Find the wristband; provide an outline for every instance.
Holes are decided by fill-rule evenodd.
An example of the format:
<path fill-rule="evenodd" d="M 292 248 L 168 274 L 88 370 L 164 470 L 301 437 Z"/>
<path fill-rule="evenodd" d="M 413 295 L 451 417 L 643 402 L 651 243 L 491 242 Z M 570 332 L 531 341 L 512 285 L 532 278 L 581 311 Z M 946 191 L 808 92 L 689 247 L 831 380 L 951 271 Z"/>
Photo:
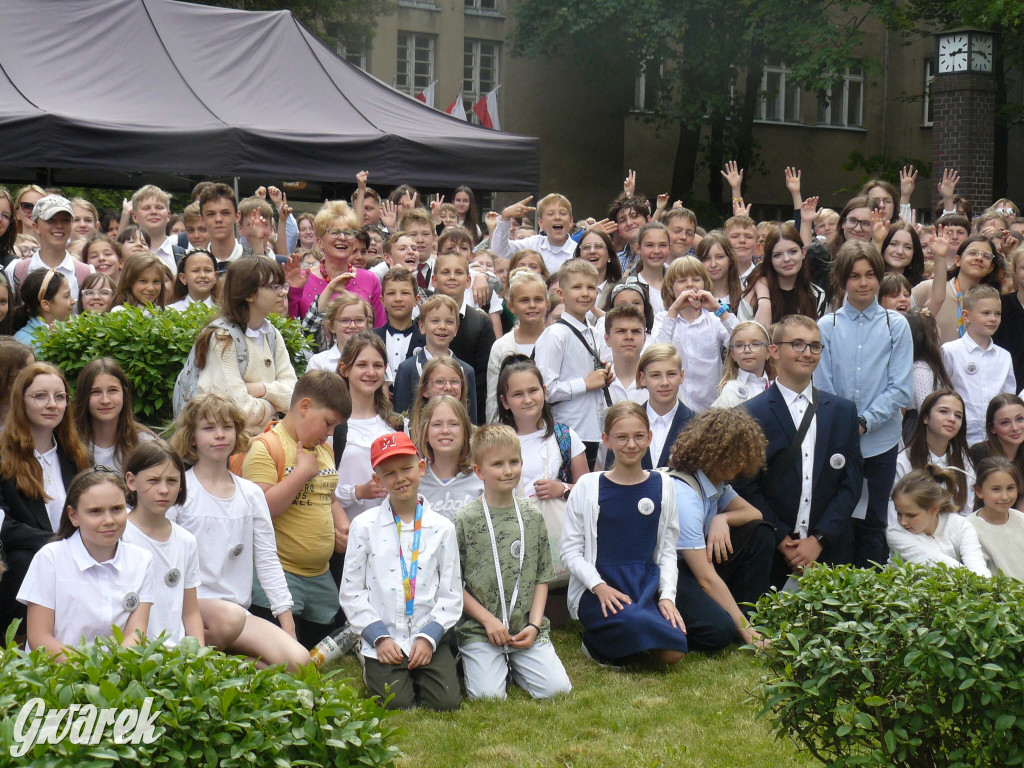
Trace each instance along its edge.
<path fill-rule="evenodd" d="M 718 318 L 722 318 L 722 315 L 730 311 L 729 303 L 725 302 L 720 302 L 719 308 L 714 312 L 714 316 Z"/>
<path fill-rule="evenodd" d="M 541 631 L 540 627 L 535 624 L 531 622 L 527 622 L 524 628 L 527 627 L 532 627 L 537 631 L 538 637 L 541 632 Z"/>

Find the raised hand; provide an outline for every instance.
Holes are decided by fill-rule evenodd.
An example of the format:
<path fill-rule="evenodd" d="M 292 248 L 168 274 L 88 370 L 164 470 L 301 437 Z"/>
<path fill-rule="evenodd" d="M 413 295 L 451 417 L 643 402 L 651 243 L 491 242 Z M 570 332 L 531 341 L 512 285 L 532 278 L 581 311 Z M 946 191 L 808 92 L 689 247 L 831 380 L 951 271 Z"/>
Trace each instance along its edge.
<path fill-rule="evenodd" d="M 662 211 L 666 209 L 668 204 L 669 198 L 669 193 L 662 193 L 657 196 L 656 211 Z"/>
<path fill-rule="evenodd" d="M 944 200 L 951 202 L 960 179 L 958 172 L 956 170 L 946 168 L 943 172 L 942 180 L 939 182 L 938 189 Z"/>
<path fill-rule="evenodd" d="M 292 214 L 293 210 L 288 203 L 286 195 L 282 192 L 280 196 L 279 202 L 276 203 L 279 211 L 279 215 L 281 219 L 285 219 Z"/>
<path fill-rule="evenodd" d="M 635 193 L 636 183 L 636 174 L 635 170 L 630 169 L 623 184 L 623 190 L 626 197 L 633 197 Z"/>
<path fill-rule="evenodd" d="M 748 204 L 744 205 L 743 197 L 738 196 L 733 198 L 733 215 L 735 216 L 744 215 L 749 217 L 752 205 L 753 204 Z"/>
<path fill-rule="evenodd" d="M 871 211 L 871 220 L 872 240 L 876 243 L 880 245 L 888 233 L 889 225 L 884 210 L 877 208 Z"/>
<path fill-rule="evenodd" d="M 397 225 L 398 214 L 396 205 L 389 200 L 383 199 L 380 205 L 380 220 L 389 231 L 394 232 Z"/>
<path fill-rule="evenodd" d="M 301 266 L 302 256 L 298 253 L 292 253 L 287 259 L 283 267 L 286 282 L 288 283 L 289 287 L 300 289 L 304 288 L 309 278 L 310 270 L 304 270 Z"/>
<path fill-rule="evenodd" d="M 736 161 L 728 161 L 724 169 L 721 174 L 729 184 L 732 190 L 732 194 L 734 198 L 739 198 L 741 194 L 742 183 L 744 174 L 744 170 L 739 168 Z"/>
<path fill-rule="evenodd" d="M 900 173 L 900 180 L 901 204 L 910 204 L 910 199 L 915 189 L 918 171 L 912 166 L 904 166 Z"/>
<path fill-rule="evenodd" d="M 819 209 L 817 208 L 819 200 L 819 196 L 812 196 L 803 201 L 800 207 L 802 220 L 805 217 L 812 221 L 817 217 Z"/>
<path fill-rule="evenodd" d="M 526 219 L 529 213 L 535 211 L 535 207 L 528 205 L 532 200 L 534 196 L 530 196 L 513 204 L 504 209 L 501 216 L 502 220 L 510 220 L 516 218 Z"/>
<path fill-rule="evenodd" d="M 799 198 L 801 193 L 801 171 L 793 167 L 785 167 L 785 184 L 787 189 L 795 198 Z"/>
<path fill-rule="evenodd" d="M 254 196 L 259 198 L 265 200 L 267 195 L 267 190 L 265 186 L 260 186 L 254 191 Z"/>
<path fill-rule="evenodd" d="M 369 172 L 364 170 L 357 173 L 356 175 L 357 187 L 361 190 L 366 188 L 369 174 Z"/>
<path fill-rule="evenodd" d="M 281 206 L 283 195 L 284 193 L 278 188 L 274 186 L 270 186 L 267 190 L 268 197 L 274 206 L 279 209 Z"/>

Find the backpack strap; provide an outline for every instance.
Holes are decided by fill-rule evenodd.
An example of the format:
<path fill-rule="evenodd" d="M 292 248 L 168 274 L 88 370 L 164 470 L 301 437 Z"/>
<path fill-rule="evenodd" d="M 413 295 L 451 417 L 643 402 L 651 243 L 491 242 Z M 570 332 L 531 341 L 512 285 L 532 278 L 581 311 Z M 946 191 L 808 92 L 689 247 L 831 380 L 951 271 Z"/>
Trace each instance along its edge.
<path fill-rule="evenodd" d="M 554 427 L 554 434 L 556 438 L 560 454 L 561 461 L 558 473 L 558 479 L 564 483 L 571 483 L 571 435 L 568 427 L 561 423 L 555 422 Z"/>
<path fill-rule="evenodd" d="M 240 377 L 244 377 L 247 368 L 248 358 L 248 352 L 245 341 L 245 336 L 242 330 L 222 317 L 218 317 L 211 321 L 210 326 L 227 331 L 231 336 L 235 349 L 239 373 Z"/>
<path fill-rule="evenodd" d="M 29 266 L 31 262 L 31 258 L 23 258 L 18 260 L 13 271 L 14 285 L 15 292 L 20 295 L 20 287 L 24 280 L 27 274 Z"/>
<path fill-rule="evenodd" d="M 277 471 L 278 483 L 285 477 L 285 459 L 283 446 L 279 436 L 272 430 L 279 422 L 275 420 L 269 423 L 265 431 L 253 438 L 250 447 L 250 451 L 255 443 L 259 442 L 263 444 L 274 463 Z M 240 452 L 232 455 L 229 460 L 229 468 L 232 473 L 240 477 L 244 476 L 242 470 L 245 458 L 249 454 Z"/>
<path fill-rule="evenodd" d="M 705 495 L 697 478 L 693 475 L 679 470 L 671 469 L 662 469 L 661 472 L 673 478 L 683 481 L 693 489 L 703 501 L 705 499 Z"/>

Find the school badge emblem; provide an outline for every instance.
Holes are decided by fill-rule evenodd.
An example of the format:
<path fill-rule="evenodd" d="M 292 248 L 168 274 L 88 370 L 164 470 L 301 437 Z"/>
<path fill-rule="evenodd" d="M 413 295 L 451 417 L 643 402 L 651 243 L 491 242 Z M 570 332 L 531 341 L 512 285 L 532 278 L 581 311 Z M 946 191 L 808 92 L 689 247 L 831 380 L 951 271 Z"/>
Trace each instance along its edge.
<path fill-rule="evenodd" d="M 971 375 L 975 375 L 978 371 L 978 365 L 973 362 L 969 362 L 966 367 L 966 372 Z"/>
<path fill-rule="evenodd" d="M 237 559 L 241 554 L 244 548 L 242 544 L 238 543 L 230 550 L 229 555 L 231 559 Z"/>
<path fill-rule="evenodd" d="M 513 558 L 519 559 L 522 549 L 522 540 L 517 540 L 511 543 L 510 552 Z"/>
<path fill-rule="evenodd" d="M 829 463 L 832 468 L 837 470 L 841 469 L 845 466 L 846 462 L 845 457 L 841 454 L 837 453 L 832 455 Z"/>
<path fill-rule="evenodd" d="M 167 587 L 173 587 L 180 581 L 181 575 L 180 570 L 176 568 L 173 568 L 165 574 L 164 582 Z"/>
<path fill-rule="evenodd" d="M 122 607 L 125 611 L 132 612 L 139 606 L 139 595 L 134 591 L 129 591 L 124 597 L 122 601 Z"/>
<path fill-rule="evenodd" d="M 647 516 L 653 513 L 655 506 L 653 500 L 645 497 L 639 500 L 637 507 L 639 512 L 643 515 Z"/>

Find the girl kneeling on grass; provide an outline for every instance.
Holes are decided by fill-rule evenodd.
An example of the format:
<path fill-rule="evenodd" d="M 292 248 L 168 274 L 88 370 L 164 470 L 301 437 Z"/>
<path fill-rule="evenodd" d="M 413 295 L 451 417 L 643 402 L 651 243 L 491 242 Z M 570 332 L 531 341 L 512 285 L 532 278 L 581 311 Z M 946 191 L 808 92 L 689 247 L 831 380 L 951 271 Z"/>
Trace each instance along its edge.
<path fill-rule="evenodd" d="M 617 456 L 614 468 L 607 472 L 587 474 L 577 482 L 569 496 L 561 542 L 561 560 L 570 573 L 568 596 L 570 614 L 583 623 L 583 652 L 598 662 L 620 661 L 647 651 L 660 661 L 674 665 L 687 651 L 685 626 L 675 604 L 677 577 L 676 543 L 679 535 L 674 484 L 662 474 L 643 470 L 641 462 L 650 441 L 650 426 L 645 409 L 629 400 L 612 405 L 605 416 L 603 442 Z"/>
<path fill-rule="evenodd" d="M 930 465 L 925 469 L 914 470 L 898 480 L 892 492 L 892 499 L 898 516 L 898 525 L 890 525 L 887 530 L 887 540 L 891 553 L 900 557 L 907 562 L 931 565 L 944 564 L 950 567 L 965 567 L 982 576 L 990 576 L 975 528 L 965 518 L 956 514 L 957 508 L 952 493 L 955 483 L 955 470 Z"/>
<path fill-rule="evenodd" d="M 152 556 L 146 550 L 121 541 L 127 521 L 126 485 L 120 474 L 101 466 L 79 473 L 70 484 L 55 540 L 41 549 L 32 561 L 18 594 L 18 601 L 27 606 L 27 632 L 29 649 L 44 647 L 60 661 L 66 660 L 67 649 L 111 634 L 112 625 L 124 632 L 123 646 L 134 645 L 145 632 L 154 598 L 151 570 Z"/>
<path fill-rule="evenodd" d="M 166 517 L 191 532 L 198 542 L 201 583 L 197 591 L 207 645 L 251 656 L 263 665 L 285 664 L 291 673 L 310 662 L 309 654 L 297 640 L 291 609 L 293 602 L 278 556 L 274 530 L 264 492 L 254 483 L 234 475 L 227 469 L 230 454 L 247 451 L 250 443 L 242 410 L 222 394 L 208 393 L 194 397 L 177 418 L 171 446 L 183 460 L 194 464 L 186 474 L 186 483 L 190 491 L 184 503 L 168 512 Z M 254 569 L 271 604 L 271 608 L 281 627 L 252 615 L 246 610 L 251 602 Z"/>

